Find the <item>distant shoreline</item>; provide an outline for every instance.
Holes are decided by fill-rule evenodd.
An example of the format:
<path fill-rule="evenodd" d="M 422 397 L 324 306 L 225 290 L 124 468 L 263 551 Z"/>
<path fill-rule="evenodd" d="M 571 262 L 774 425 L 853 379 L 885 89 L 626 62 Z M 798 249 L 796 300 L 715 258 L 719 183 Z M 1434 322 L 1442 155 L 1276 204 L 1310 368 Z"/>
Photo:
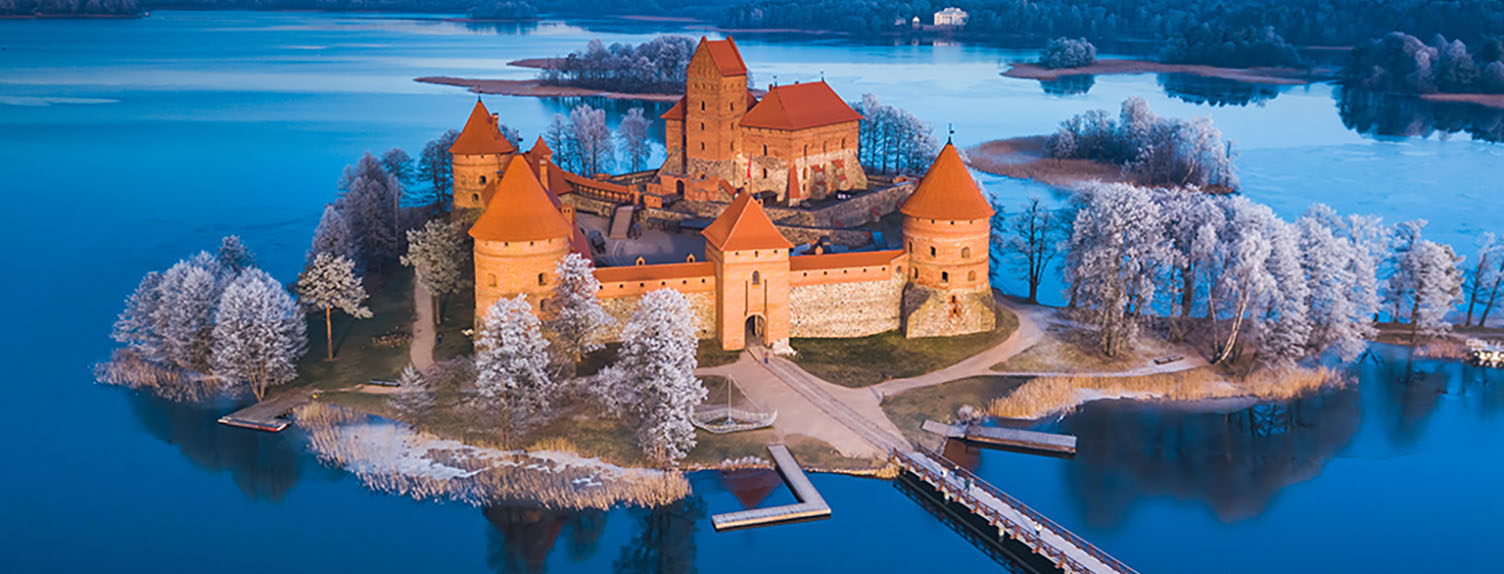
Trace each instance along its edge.
<path fill-rule="evenodd" d="M 417 82 L 466 88 L 472 93 L 536 97 L 603 97 L 608 99 L 677 102 L 682 96 L 678 94 L 646 93 L 626 93 L 575 87 L 547 85 L 536 79 L 522 80 L 475 79 L 438 76 L 427 76 L 413 79 Z"/>
<path fill-rule="evenodd" d="M 1331 74 L 1314 70 L 1272 67 L 1230 68 L 1201 65 L 1167 64 L 1145 60 L 1099 59 L 1094 64 L 1072 68 L 1049 69 L 1038 64 L 1021 62 L 1011 64 L 1011 68 L 1001 74 L 1005 77 L 1046 81 L 1055 81 L 1067 76 L 1084 75 L 1129 75 L 1151 73 L 1179 73 L 1251 83 L 1289 85 L 1301 85 L 1331 79 Z"/>
<path fill-rule="evenodd" d="M 1419 95 L 1420 98 L 1427 101 L 1443 103 L 1468 103 L 1496 109 L 1504 109 L 1504 94 L 1470 93 L 1429 93 Z"/>
<path fill-rule="evenodd" d="M 1108 163 L 1084 159 L 1055 159 L 1047 157 L 1044 147 L 1047 136 L 1041 135 L 992 140 L 967 149 L 967 159 L 971 167 L 990 174 L 1030 180 L 1058 188 L 1069 189 L 1081 183 L 1096 180 L 1106 182 L 1129 182 L 1130 178 L 1125 177 L 1120 166 Z"/>

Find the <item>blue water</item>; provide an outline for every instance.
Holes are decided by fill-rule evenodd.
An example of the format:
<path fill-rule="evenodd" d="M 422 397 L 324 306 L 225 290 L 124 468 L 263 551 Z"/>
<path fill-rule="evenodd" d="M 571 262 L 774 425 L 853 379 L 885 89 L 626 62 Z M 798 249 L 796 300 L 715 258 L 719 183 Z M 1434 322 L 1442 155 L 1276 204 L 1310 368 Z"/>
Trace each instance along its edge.
<path fill-rule="evenodd" d="M 526 78 L 532 72 L 504 66 L 508 60 L 564 53 L 592 39 L 639 42 L 672 26 L 584 22 L 474 28 L 429 17 L 289 13 L 159 12 L 146 19 L 122 21 L 0 21 L 0 190 L 9 206 L 0 237 L 10 249 L 0 296 L 11 302 L 3 335 L 7 372 L 0 428 L 7 462 L 0 483 L 0 572 L 85 571 L 507 571 L 545 566 L 555 572 L 622 569 L 645 548 L 667 566 L 692 565 L 703 571 L 764 572 L 793 565 L 874 571 L 988 568 L 994 563 L 885 482 L 826 475 L 813 479 L 837 512 L 830 521 L 724 534 L 711 534 L 707 515 L 740 507 L 713 475 L 695 475 L 692 501 L 653 513 L 629 508 L 585 516 L 421 502 L 368 492 L 344 473 L 323 467 L 298 448 L 296 435 L 261 435 L 214 425 L 218 409 L 179 407 L 93 384 L 89 368 L 109 354 L 108 325 L 143 272 L 161 268 L 231 232 L 242 236 L 276 277 L 293 278 L 322 205 L 331 200 L 340 169 L 363 153 L 398 146 L 411 150 L 462 121 L 475 97 L 460 90 L 411 82 L 420 75 Z M 1216 450 L 1193 440 L 1181 457 L 1123 456 L 1156 448 L 1126 432 L 1093 434 L 1103 453 L 1071 461 L 985 454 L 981 469 L 1003 486 L 1147 572 L 1410 571 L 1432 565 L 1487 564 L 1502 557 L 1488 538 L 1500 513 L 1497 384 L 1454 364 L 1434 365 L 1449 394 L 1396 390 L 1395 373 L 1367 372 L 1361 394 L 1316 430 L 1324 442 L 1292 473 L 1277 444 L 1241 460 L 1261 486 L 1246 491 L 1236 472 L 1224 479 L 1207 459 Z M 1464 136 L 1376 137 L 1345 128 L 1326 85 L 1281 90 L 1258 105 L 1211 107 L 1168 96 L 1153 76 L 1099 77 L 1085 95 L 1050 96 L 1035 82 L 999 78 L 1000 62 L 1029 55 L 985 47 L 857 44 L 833 39 L 790 41 L 744 37 L 738 41 L 759 83 L 827 78 L 848 99 L 871 91 L 939 126 L 955 123 L 957 144 L 1047 131 L 1071 114 L 1141 95 L 1162 115 L 1210 115 L 1243 150 L 1239 162 L 1245 193 L 1292 217 L 1314 200 L 1395 220 L 1426 216 L 1432 235 L 1470 251 L 1470 240 L 1504 204 L 1495 189 L 1504 176 L 1503 147 Z M 487 96 L 487 105 L 528 139 L 576 102 Z M 1106 405 L 1072 421 L 1115 420 L 1124 428 L 1217 431 L 1154 411 L 1137 415 Z M 985 177 L 988 189 L 1014 201 L 1052 190 L 1025 182 Z M 613 120 L 629 105 L 613 104 Z"/>

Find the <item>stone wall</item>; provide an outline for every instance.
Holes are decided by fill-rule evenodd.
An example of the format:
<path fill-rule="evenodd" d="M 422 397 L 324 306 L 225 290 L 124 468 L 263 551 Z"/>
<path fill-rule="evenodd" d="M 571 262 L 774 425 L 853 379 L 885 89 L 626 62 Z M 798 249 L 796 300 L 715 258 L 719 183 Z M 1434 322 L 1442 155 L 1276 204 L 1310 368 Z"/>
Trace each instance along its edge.
<path fill-rule="evenodd" d="M 577 211 L 595 214 L 603 217 L 610 218 L 618 204 L 611 202 L 586 196 L 579 193 L 569 193 L 560 197 L 561 202 L 574 206 Z"/>
<path fill-rule="evenodd" d="M 870 224 L 878 218 L 873 215 L 874 210 L 880 214 L 893 213 L 913 193 L 916 184 L 912 181 L 906 181 L 816 208 L 800 207 L 763 206 L 770 219 L 777 224 L 810 227 L 855 227 Z M 675 204 L 675 210 L 691 213 L 696 217 L 714 219 L 726 208 L 729 202 L 706 201 L 682 201 Z"/>
<path fill-rule="evenodd" d="M 601 302 L 603 307 L 617 322 L 602 330 L 601 337 L 605 342 L 619 342 L 621 329 L 628 321 L 640 302 L 642 295 L 635 294 L 622 297 L 602 297 Z M 715 337 L 715 291 L 710 291 L 682 293 L 688 301 L 697 319 L 698 335 L 700 339 L 711 339 Z"/>
<path fill-rule="evenodd" d="M 996 323 L 996 312 L 990 288 L 966 290 L 939 290 L 910 283 L 904 288 L 902 305 L 904 332 L 907 338 L 952 336 L 993 330 Z"/>
<path fill-rule="evenodd" d="M 885 280 L 801 285 L 794 286 L 790 295 L 790 308 L 791 338 L 845 338 L 866 336 L 897 329 L 901 326 L 900 311 L 905 282 L 901 274 L 895 273 Z"/>

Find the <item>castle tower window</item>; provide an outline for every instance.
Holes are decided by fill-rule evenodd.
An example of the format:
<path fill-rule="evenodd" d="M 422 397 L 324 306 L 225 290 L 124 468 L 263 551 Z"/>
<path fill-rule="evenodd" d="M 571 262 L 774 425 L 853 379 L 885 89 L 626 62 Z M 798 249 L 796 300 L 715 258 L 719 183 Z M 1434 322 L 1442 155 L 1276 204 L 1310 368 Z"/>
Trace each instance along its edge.
<path fill-rule="evenodd" d="M 930 248 L 930 256 L 933 256 L 931 257 L 937 256 L 937 251 L 936 247 L 932 246 Z"/>
<path fill-rule="evenodd" d="M 767 168 L 763 168 L 762 171 L 762 178 L 766 179 L 768 176 L 768 172 Z"/>
<path fill-rule="evenodd" d="M 705 126 L 704 122 L 700 122 L 700 128 L 703 132 L 705 130 Z"/>
<path fill-rule="evenodd" d="M 971 251 L 970 247 L 963 247 L 961 251 L 961 257 L 964 259 L 971 257 Z"/>
<path fill-rule="evenodd" d="M 948 272 L 943 271 L 941 274 L 941 282 L 944 283 L 948 283 Z"/>
<path fill-rule="evenodd" d="M 765 143 L 762 147 L 762 155 L 766 156 L 768 153 L 768 148 L 766 144 Z"/>
<path fill-rule="evenodd" d="M 546 273 L 539 273 L 537 279 L 539 287 L 546 285 Z"/>
<path fill-rule="evenodd" d="M 485 175 L 481 175 L 479 179 L 479 183 L 481 184 L 485 184 L 486 182 L 486 177 Z"/>
<path fill-rule="evenodd" d="M 495 274 L 487 274 L 487 282 L 489 287 L 497 287 L 497 280 Z"/>
<path fill-rule="evenodd" d="M 706 148 L 706 146 L 705 142 L 701 142 L 701 149 L 703 152 Z"/>
<path fill-rule="evenodd" d="M 972 281 L 972 282 L 976 281 L 977 277 L 976 271 L 973 270 L 968 272 L 968 281 Z"/>
<path fill-rule="evenodd" d="M 476 193 L 472 193 L 472 201 L 477 202 L 481 201 L 480 200 L 480 194 Z"/>
<path fill-rule="evenodd" d="M 702 101 L 700 104 L 701 110 L 703 111 L 706 109 L 705 102 Z M 703 128 L 703 123 L 702 125 L 702 130 Z"/>
<path fill-rule="evenodd" d="M 733 100 L 730 104 L 729 108 L 731 111 L 735 111 L 735 103 Z"/>
<path fill-rule="evenodd" d="M 751 281 L 752 285 L 760 285 L 760 273 L 754 270 L 751 277 Z"/>
<path fill-rule="evenodd" d="M 846 148 L 847 144 L 847 140 L 846 138 L 842 138 L 841 142 L 841 146 L 843 149 Z"/>

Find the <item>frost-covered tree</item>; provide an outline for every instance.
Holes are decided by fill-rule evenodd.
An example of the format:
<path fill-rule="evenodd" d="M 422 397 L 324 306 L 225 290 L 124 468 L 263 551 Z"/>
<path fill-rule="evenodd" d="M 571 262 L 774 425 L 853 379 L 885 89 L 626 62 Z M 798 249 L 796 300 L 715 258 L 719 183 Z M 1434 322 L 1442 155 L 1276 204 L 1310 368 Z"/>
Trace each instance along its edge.
<path fill-rule="evenodd" d="M 1063 240 L 1069 233 L 1067 223 L 1056 213 L 1044 207 L 1040 198 L 1036 196 L 1030 198 L 1019 213 L 1007 221 L 1007 235 L 997 234 L 994 240 L 1004 243 L 1016 257 L 1021 258 L 1028 287 L 1028 302 L 1038 304 L 1038 289 L 1051 262 L 1057 255 Z"/>
<path fill-rule="evenodd" d="M 615 321 L 601 305 L 598 295 L 601 286 L 594 274 L 594 266 L 590 260 L 576 253 L 570 253 L 561 259 L 556 266 L 557 283 L 547 306 L 551 314 L 545 324 L 555 336 L 562 355 L 569 365 L 577 364 L 584 354 L 601 348 L 600 335 L 602 330 Z"/>
<path fill-rule="evenodd" d="M 1095 46 L 1084 38 L 1077 38 L 1057 37 L 1049 41 L 1041 54 L 1040 62 L 1044 67 L 1052 69 L 1071 68 L 1090 65 L 1095 62 L 1096 50 Z"/>
<path fill-rule="evenodd" d="M 1266 265 L 1275 282 L 1275 290 L 1264 313 L 1258 317 L 1260 342 L 1256 357 L 1277 365 L 1289 365 L 1306 355 L 1313 327 L 1310 320 L 1309 305 L 1310 290 L 1302 261 L 1299 244 L 1300 234 L 1294 225 L 1273 218 L 1268 234 L 1271 249 Z"/>
<path fill-rule="evenodd" d="M 429 183 L 433 199 L 433 204 L 441 210 L 452 204 L 452 159 L 449 149 L 457 139 L 460 132 L 451 128 L 435 139 L 426 143 L 419 157 L 415 178 Z"/>
<path fill-rule="evenodd" d="M 859 126 L 858 149 L 861 163 L 871 172 L 892 173 L 912 173 L 921 172 L 931 164 L 940 150 L 940 143 L 934 134 L 932 127 L 908 111 L 881 103 L 874 94 L 863 94 L 860 101 L 850 103 L 854 110 L 864 116 Z"/>
<path fill-rule="evenodd" d="M 1460 268 L 1463 258 L 1456 255 L 1451 247 L 1423 239 L 1416 242 L 1397 265 L 1402 272 L 1413 281 L 1412 287 L 1413 299 L 1410 316 L 1412 340 L 1440 335 L 1450 330 L 1452 325 L 1445 318 L 1455 304 L 1462 302 L 1462 284 L 1463 274 Z"/>
<path fill-rule="evenodd" d="M 1366 262 L 1368 254 L 1343 232 L 1343 221 L 1327 206 L 1319 204 L 1310 208 L 1295 224 L 1300 233 L 1299 248 L 1309 293 L 1307 306 L 1312 326 L 1308 347 L 1317 354 L 1332 349 L 1342 361 L 1351 361 L 1361 354 L 1374 334 L 1373 320 L 1375 283 L 1372 264 Z"/>
<path fill-rule="evenodd" d="M 626 154 L 631 171 L 637 171 L 643 169 L 651 154 L 651 147 L 649 143 L 649 133 L 652 122 L 644 116 L 643 108 L 634 107 L 622 118 L 618 131 L 622 146 L 622 151 Z"/>
<path fill-rule="evenodd" d="M 247 268 L 255 266 L 255 259 L 253 253 L 242 242 L 238 235 L 230 235 L 223 238 L 216 255 L 217 262 L 231 273 L 238 273 Z"/>
<path fill-rule="evenodd" d="M 216 260 L 205 252 L 194 257 L 179 262 L 165 272 L 158 287 L 158 303 L 152 315 L 153 330 L 162 338 L 162 358 L 184 368 L 203 372 L 207 371 L 211 344 L 214 315 L 223 287 L 220 269 Z"/>
<path fill-rule="evenodd" d="M 162 335 L 156 330 L 153 318 L 161 304 L 162 291 L 158 288 L 162 282 L 162 274 L 153 270 L 144 276 L 133 293 L 127 298 L 125 308 L 118 316 L 113 326 L 112 339 L 134 350 L 148 360 L 159 361 L 164 358 L 164 341 Z"/>
<path fill-rule="evenodd" d="M 1481 301 L 1486 302 L 1500 281 L 1501 273 L 1501 264 L 1504 264 L 1504 243 L 1492 232 L 1484 232 L 1477 241 L 1478 248 L 1473 263 L 1470 267 L 1466 278 L 1467 304 L 1467 312 L 1465 317 L 1464 326 L 1471 326 L 1475 310 Z M 1479 325 L 1484 325 L 1480 320 Z"/>
<path fill-rule="evenodd" d="M 613 364 L 608 375 L 608 404 L 631 415 L 636 420 L 639 446 L 654 459 L 666 464 L 678 463 L 696 444 L 691 414 L 707 395 L 705 387 L 695 376 L 698 343 L 696 319 L 686 297 L 671 289 L 659 289 L 643 296 L 621 335 L 622 345 L 617 362 Z"/>
<path fill-rule="evenodd" d="M 213 372 L 231 385 L 247 385 L 258 400 L 263 398 L 268 387 L 285 383 L 295 378 L 297 361 L 306 350 L 305 321 L 293 300 L 278 282 L 261 270 L 253 268 L 243 272 L 226 287 L 215 316 L 212 362 Z"/>
<path fill-rule="evenodd" d="M 1390 274 L 1386 283 L 1385 295 L 1391 308 L 1390 320 L 1398 324 L 1403 318 L 1402 305 L 1413 301 L 1416 286 L 1418 279 L 1411 273 L 1412 269 L 1403 265 L 1409 253 L 1422 238 L 1424 228 L 1428 223 L 1425 219 L 1402 222 L 1395 226 L 1391 235 L 1392 241 L 1390 268 Z"/>
<path fill-rule="evenodd" d="M 1278 296 L 1278 280 L 1269 267 L 1268 261 L 1274 248 L 1271 236 L 1277 221 L 1271 209 L 1240 196 L 1230 199 L 1226 204 L 1227 214 L 1227 230 L 1222 247 L 1224 253 L 1210 302 L 1215 347 L 1212 362 L 1220 362 L 1229 358 L 1237 347 L 1246 323 L 1253 323 L 1256 328 L 1261 316 Z M 1219 334 L 1217 319 L 1226 318 L 1228 327 L 1225 337 Z"/>
<path fill-rule="evenodd" d="M 416 175 L 415 161 L 403 149 L 394 147 L 385 152 L 380 160 L 384 170 L 405 187 L 413 183 Z"/>
<path fill-rule="evenodd" d="M 435 219 L 427 222 L 423 228 L 406 231 L 408 246 L 407 253 L 400 258 L 401 264 L 414 268 L 418 278 L 428 290 L 432 298 L 435 323 L 442 323 L 442 297 L 460 292 L 466 250 L 462 236 L 463 230 L 461 225 Z"/>
<path fill-rule="evenodd" d="M 582 103 L 571 110 L 568 137 L 570 141 L 570 148 L 575 151 L 576 164 L 580 172 L 586 175 L 593 175 L 610 169 L 615 150 L 611 132 L 607 125 L 604 111 Z"/>
<path fill-rule="evenodd" d="M 319 253 L 300 276 L 297 286 L 300 299 L 304 305 L 322 311 L 326 322 L 326 336 L 327 360 L 334 359 L 334 348 L 332 342 L 332 310 L 337 309 L 355 318 L 370 318 L 371 312 L 364 304 L 368 295 L 359 277 L 355 274 L 353 262 L 341 256 Z"/>
<path fill-rule="evenodd" d="M 311 263 L 318 254 L 325 253 L 355 261 L 360 260 L 356 244 L 351 232 L 348 222 L 342 213 L 333 205 L 326 205 L 319 224 L 315 231 L 311 246 L 306 256 L 306 263 Z"/>
<path fill-rule="evenodd" d="M 547 146 L 554 151 L 554 162 L 566 170 L 576 172 L 581 171 L 579 165 L 579 155 L 574 143 L 571 127 L 563 115 L 556 113 L 541 137 Z"/>
<path fill-rule="evenodd" d="M 1072 199 L 1077 206 L 1065 272 L 1078 305 L 1083 311 L 1086 320 L 1097 332 L 1099 349 L 1107 356 L 1115 356 L 1122 350 L 1132 345 L 1137 336 L 1140 314 L 1149 308 L 1155 297 L 1155 279 L 1160 264 L 1168 255 L 1168 246 L 1161 234 L 1160 211 L 1149 190 L 1129 185 L 1093 183 L 1081 188 Z"/>
<path fill-rule="evenodd" d="M 540 322 L 523 294 L 513 298 L 500 298 L 486 313 L 476 344 L 477 391 L 480 398 L 490 405 L 504 407 L 513 425 L 517 426 L 532 417 L 544 413 L 552 400 L 557 386 L 550 374 L 546 340 L 542 336 Z"/>
<path fill-rule="evenodd" d="M 388 404 L 405 420 L 410 422 L 414 419 L 424 415 L 432 409 L 434 402 L 434 397 L 424 377 L 413 365 L 409 364 L 403 371 L 399 378 L 396 390 L 388 399 Z"/>
<path fill-rule="evenodd" d="M 363 261 L 367 266 L 378 266 L 386 260 L 395 256 L 397 247 L 396 227 L 397 223 L 395 204 L 401 193 L 400 183 L 388 173 L 374 157 L 367 153 L 353 166 L 348 166 L 341 179 L 340 188 L 343 192 L 336 202 L 336 208 L 346 217 Z"/>

